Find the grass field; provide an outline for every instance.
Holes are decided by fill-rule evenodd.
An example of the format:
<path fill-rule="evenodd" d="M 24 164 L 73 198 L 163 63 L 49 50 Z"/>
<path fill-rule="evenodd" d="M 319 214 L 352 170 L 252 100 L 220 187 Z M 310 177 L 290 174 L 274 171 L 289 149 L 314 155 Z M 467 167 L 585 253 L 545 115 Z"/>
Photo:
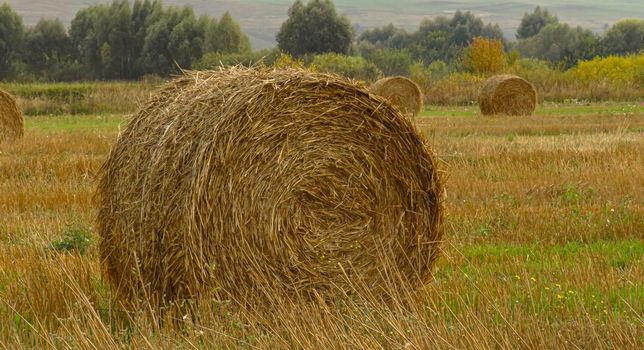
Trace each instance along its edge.
<path fill-rule="evenodd" d="M 532 118 L 480 117 L 475 107 L 431 107 L 415 120 L 441 158 L 441 165 L 448 175 L 445 254 L 437 266 L 435 282 L 410 305 L 381 305 L 362 300 L 338 303 L 333 308 L 311 302 L 280 306 L 280 313 L 271 319 L 236 308 L 225 302 L 212 302 L 197 323 L 188 322 L 180 329 L 155 327 L 141 314 L 120 315 L 111 306 L 111 294 L 100 276 L 93 222 L 95 213 L 92 200 L 95 175 L 127 119 L 122 115 L 29 116 L 26 120 L 26 135 L 21 143 L 0 145 L 0 348 L 76 348 L 89 349 L 148 348 L 202 349 L 237 348 L 251 349 L 334 348 L 354 349 L 509 348 L 633 349 L 644 348 L 644 105 L 638 102 L 589 104 L 572 102 L 561 104 L 545 103 Z"/>

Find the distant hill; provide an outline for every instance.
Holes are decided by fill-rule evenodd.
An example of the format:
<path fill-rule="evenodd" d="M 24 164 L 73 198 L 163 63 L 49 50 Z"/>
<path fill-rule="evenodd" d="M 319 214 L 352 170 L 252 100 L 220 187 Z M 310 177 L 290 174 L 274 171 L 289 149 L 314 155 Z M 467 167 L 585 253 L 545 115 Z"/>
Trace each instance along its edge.
<path fill-rule="evenodd" d="M 485 21 L 499 24 L 508 39 L 512 40 L 523 14 L 533 10 L 535 2 L 523 0 L 490 1 L 478 0 L 429 1 L 415 0 L 337 0 L 335 3 L 340 13 L 347 15 L 359 31 L 366 29 L 391 23 L 409 30 L 415 30 L 422 19 L 441 15 L 450 16 L 457 10 L 471 11 Z M 254 48 L 263 48 L 275 46 L 275 36 L 282 22 L 286 19 L 288 9 L 295 0 L 164 0 L 165 5 L 191 5 L 197 13 L 206 13 L 218 17 L 226 11 L 230 12 L 250 37 Z M 585 27 L 597 32 L 601 32 L 620 19 L 629 18 L 644 18 L 644 0 L 601 1 L 593 0 L 549 1 L 539 1 L 564 22 Z M 112 2 L 104 0 L 3 0 L 24 17 L 25 24 L 33 25 L 41 18 L 59 18 L 68 24 L 78 10 L 93 4 Z"/>

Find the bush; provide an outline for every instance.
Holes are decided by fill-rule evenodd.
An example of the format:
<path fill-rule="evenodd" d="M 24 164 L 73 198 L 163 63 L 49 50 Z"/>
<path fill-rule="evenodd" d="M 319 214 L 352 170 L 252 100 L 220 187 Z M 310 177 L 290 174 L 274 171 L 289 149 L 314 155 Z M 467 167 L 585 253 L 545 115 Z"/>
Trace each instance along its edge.
<path fill-rule="evenodd" d="M 519 76 L 531 82 L 536 87 L 540 98 L 545 94 L 562 89 L 569 84 L 564 78 L 562 71 L 552 68 L 549 62 L 542 60 L 529 58 L 527 59 L 519 59 L 515 61 L 515 63 L 506 70 L 507 73 Z M 551 96 L 556 95 L 557 97 L 561 93 L 555 93 L 550 95 Z"/>
<path fill-rule="evenodd" d="M 425 66 L 421 63 L 415 63 L 410 66 L 410 79 L 417 83 L 425 92 L 431 86 L 432 82 L 446 78 L 450 74 L 450 70 L 446 63 L 440 60 L 432 62 L 429 66 Z"/>
<path fill-rule="evenodd" d="M 281 53 L 277 59 L 273 62 L 272 66 L 276 68 L 283 68 L 281 69 L 288 68 L 304 68 L 305 65 L 303 60 L 301 59 L 296 59 L 291 56 L 287 53 Z"/>
<path fill-rule="evenodd" d="M 611 56 L 605 58 L 597 57 L 588 61 L 580 61 L 577 66 L 567 72 L 573 80 L 575 79 L 583 84 L 588 85 L 602 83 L 606 83 L 616 87 L 632 85 L 639 86 L 644 85 L 644 53 L 637 55 L 632 55 L 623 57 Z"/>
<path fill-rule="evenodd" d="M 466 52 L 464 64 L 466 68 L 475 73 L 484 74 L 494 74 L 504 69 L 507 63 L 507 58 L 504 52 L 503 43 L 499 40 L 476 37 L 471 43 Z"/>
<path fill-rule="evenodd" d="M 310 66 L 317 71 L 340 74 L 349 78 L 367 81 L 374 81 L 383 75 L 382 71 L 374 64 L 366 60 L 362 57 L 356 56 L 349 56 L 333 53 L 328 53 L 315 56 Z"/>
<path fill-rule="evenodd" d="M 410 69 L 412 65 L 412 60 L 408 52 L 403 50 L 385 49 L 377 49 L 364 56 L 368 61 L 374 64 L 382 71 L 385 76 L 410 76 Z"/>

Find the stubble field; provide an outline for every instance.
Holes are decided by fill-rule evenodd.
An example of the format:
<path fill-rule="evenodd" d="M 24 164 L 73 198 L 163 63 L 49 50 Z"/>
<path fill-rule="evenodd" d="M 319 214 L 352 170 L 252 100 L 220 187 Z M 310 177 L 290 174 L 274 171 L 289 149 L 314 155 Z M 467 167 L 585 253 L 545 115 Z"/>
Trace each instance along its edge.
<path fill-rule="evenodd" d="M 644 348 L 644 105 L 640 102 L 543 104 L 532 118 L 481 117 L 475 107 L 430 107 L 416 121 L 442 160 L 441 165 L 448 178 L 445 252 L 437 267 L 435 281 L 413 302 L 382 305 L 366 300 L 338 301 L 335 305 L 295 302 L 278 306 L 279 312 L 270 318 L 215 300 L 197 320 L 157 328 L 142 314 L 123 315 L 113 306 L 110 291 L 100 275 L 96 236 L 93 231 L 95 175 L 127 119 L 123 115 L 26 116 L 26 135 L 20 143 L 0 145 L 0 348 L 173 348 L 184 349 L 237 348 L 273 348 L 416 349 L 439 348 Z"/>

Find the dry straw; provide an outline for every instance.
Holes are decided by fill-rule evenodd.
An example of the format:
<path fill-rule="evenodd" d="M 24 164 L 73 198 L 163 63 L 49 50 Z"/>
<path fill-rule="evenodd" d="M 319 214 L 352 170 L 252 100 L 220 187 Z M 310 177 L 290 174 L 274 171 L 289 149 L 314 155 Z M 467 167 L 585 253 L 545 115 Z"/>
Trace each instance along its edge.
<path fill-rule="evenodd" d="M 407 115 L 415 116 L 421 112 L 423 107 L 423 94 L 418 84 L 407 78 L 400 76 L 382 78 L 368 88 L 374 93 L 385 98 Z"/>
<path fill-rule="evenodd" d="M 511 115 L 530 115 L 534 112 L 537 102 L 537 93 L 535 87 L 529 82 L 522 78 L 512 75 L 499 75 L 491 77 L 487 80 L 479 97 L 479 104 L 481 111 L 484 115 L 502 114 Z"/>
<path fill-rule="evenodd" d="M 280 291 L 302 295 L 350 292 L 354 281 L 378 292 L 386 283 L 390 271 L 406 276 L 417 286 L 429 280 L 442 235 L 442 187 L 436 167 L 438 161 L 417 129 L 394 108 L 355 83 L 336 76 L 291 69 L 275 70 L 235 68 L 204 72 L 189 72 L 164 86 L 131 120 L 101 170 L 98 197 L 101 205 L 97 220 L 103 266 L 121 301 L 127 304 L 143 300 L 155 306 L 185 299 L 221 298 L 266 300 Z"/>
<path fill-rule="evenodd" d="M 22 137 L 24 133 L 24 122 L 22 114 L 14 97 L 4 90 L 0 89 L 0 142 L 17 139 Z"/>

